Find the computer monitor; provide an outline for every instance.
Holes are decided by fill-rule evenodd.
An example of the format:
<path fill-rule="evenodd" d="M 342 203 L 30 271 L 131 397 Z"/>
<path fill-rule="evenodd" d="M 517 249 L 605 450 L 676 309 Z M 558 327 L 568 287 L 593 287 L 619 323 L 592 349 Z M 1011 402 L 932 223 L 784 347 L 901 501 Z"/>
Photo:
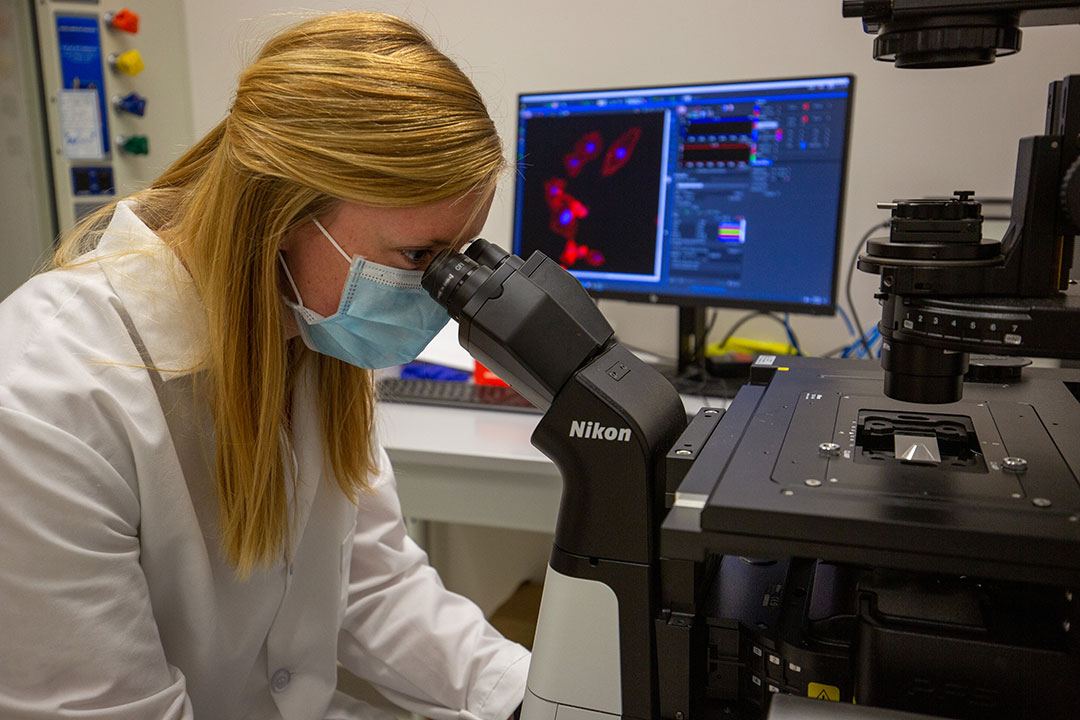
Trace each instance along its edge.
<path fill-rule="evenodd" d="M 854 81 L 851 75 L 602 90 L 531 93 L 518 95 L 517 175 L 513 239 L 514 253 L 524 256 L 538 250 L 558 261 L 598 297 L 679 305 L 682 336 L 690 323 L 700 329 L 705 306 L 822 314 L 835 312 L 844 193 Z"/>

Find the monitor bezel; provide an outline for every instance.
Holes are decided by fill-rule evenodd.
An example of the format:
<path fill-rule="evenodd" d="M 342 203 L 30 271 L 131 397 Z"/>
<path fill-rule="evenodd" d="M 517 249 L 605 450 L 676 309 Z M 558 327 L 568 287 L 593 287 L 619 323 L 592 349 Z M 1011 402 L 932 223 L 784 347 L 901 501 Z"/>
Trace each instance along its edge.
<path fill-rule="evenodd" d="M 520 92 L 515 106 L 514 163 L 515 178 L 512 223 L 512 252 L 520 254 L 520 235 L 517 220 L 522 211 L 520 185 L 525 179 L 521 169 L 523 158 L 519 156 L 522 99 L 531 96 L 558 95 L 582 95 L 593 93 L 662 91 L 680 88 L 701 88 L 786 82 L 799 83 L 816 80 L 846 79 L 848 96 L 845 111 L 845 124 L 838 196 L 836 237 L 834 245 L 832 281 L 830 285 L 830 300 L 828 304 L 815 304 L 755 299 L 724 298 L 617 290 L 598 290 L 586 288 L 590 295 L 598 299 L 612 299 L 656 305 L 660 304 L 687 307 L 706 307 L 793 313 L 822 316 L 835 315 L 838 305 L 837 299 L 840 283 L 840 261 L 842 252 L 845 204 L 849 166 L 856 76 L 852 73 L 831 73 L 798 76 L 657 85 L 621 86 L 606 88 Z"/>

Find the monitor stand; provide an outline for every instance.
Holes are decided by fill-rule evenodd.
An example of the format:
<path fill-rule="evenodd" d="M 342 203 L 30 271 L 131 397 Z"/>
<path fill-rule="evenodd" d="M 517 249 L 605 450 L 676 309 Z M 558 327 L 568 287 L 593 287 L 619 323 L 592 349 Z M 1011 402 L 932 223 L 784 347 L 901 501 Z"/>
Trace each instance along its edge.
<path fill-rule="evenodd" d="M 711 371 L 705 357 L 706 339 L 706 308 L 702 306 L 679 306 L 678 337 L 678 356 L 676 366 L 660 369 L 665 376 L 681 394 L 723 398 L 733 398 L 738 389 L 749 380 L 749 366 L 727 369 L 722 375 Z"/>

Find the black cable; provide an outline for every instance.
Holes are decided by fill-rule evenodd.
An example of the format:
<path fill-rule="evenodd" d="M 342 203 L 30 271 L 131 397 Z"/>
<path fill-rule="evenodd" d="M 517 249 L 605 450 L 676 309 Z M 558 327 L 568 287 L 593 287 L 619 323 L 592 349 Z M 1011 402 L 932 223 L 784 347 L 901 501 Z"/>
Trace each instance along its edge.
<path fill-rule="evenodd" d="M 789 324 L 785 323 L 783 319 L 768 311 L 752 311 L 741 318 L 734 323 L 723 338 L 718 344 L 722 347 L 733 337 L 735 332 L 745 324 L 756 317 L 763 316 L 773 319 L 784 327 L 786 332 L 790 332 L 792 341 L 796 347 L 801 347 Z"/>
<path fill-rule="evenodd" d="M 707 338 L 713 329 L 718 315 L 717 311 L 713 308 L 711 315 L 706 324 L 701 337 L 701 348 L 696 348 L 696 352 L 698 364 L 699 376 L 704 379 L 708 377 L 708 373 L 706 351 L 708 344 Z"/>
<path fill-rule="evenodd" d="M 857 244 L 855 250 L 850 259 L 845 286 L 845 294 L 851 313 L 851 319 L 859 340 L 865 349 L 868 358 L 874 356 L 867 341 L 853 301 L 851 291 L 853 275 L 857 259 L 866 242 L 872 234 L 881 229 L 888 228 L 890 221 L 883 221 L 868 229 Z"/>
<path fill-rule="evenodd" d="M 796 335 L 794 330 L 790 323 L 790 320 L 781 320 L 786 329 L 797 356 L 803 356 L 802 346 Z"/>

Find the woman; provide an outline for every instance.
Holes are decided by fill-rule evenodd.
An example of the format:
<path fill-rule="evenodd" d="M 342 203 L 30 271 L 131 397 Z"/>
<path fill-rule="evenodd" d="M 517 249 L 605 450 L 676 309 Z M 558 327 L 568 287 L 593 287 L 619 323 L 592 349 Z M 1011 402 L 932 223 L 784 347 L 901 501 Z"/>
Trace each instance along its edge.
<path fill-rule="evenodd" d="M 472 603 L 445 590 L 423 554 L 405 534 L 388 460 L 374 439 L 372 369 L 412 359 L 447 319 L 416 284 L 432 254 L 473 237 L 483 224 L 504 160 L 495 128 L 473 84 L 414 28 L 394 17 L 342 12 L 303 22 L 272 39 L 242 75 L 229 116 L 147 189 L 86 219 L 60 246 L 53 270 L 30 280 L 0 306 L 0 545 L 0 619 L 5 635 L 0 662 L 0 718 L 345 718 L 373 716 L 376 710 L 334 692 L 338 661 L 401 706 L 429 717 L 505 720 L 522 701 L 528 652 L 498 635 Z"/>

